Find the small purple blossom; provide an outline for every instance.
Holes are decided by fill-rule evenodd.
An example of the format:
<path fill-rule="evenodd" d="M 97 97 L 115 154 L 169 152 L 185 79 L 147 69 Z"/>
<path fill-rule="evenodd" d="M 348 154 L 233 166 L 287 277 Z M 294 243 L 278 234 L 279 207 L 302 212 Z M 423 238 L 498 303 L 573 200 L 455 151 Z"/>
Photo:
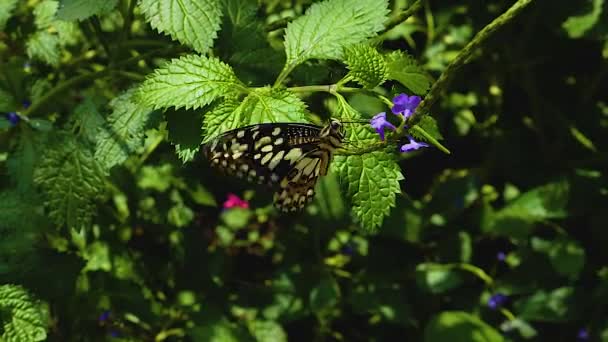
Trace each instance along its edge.
<path fill-rule="evenodd" d="M 506 253 L 502 251 L 501 251 L 497 253 L 497 256 L 496 256 L 499 261 L 504 262 L 506 259 Z"/>
<path fill-rule="evenodd" d="M 401 93 L 393 98 L 393 102 L 394 104 L 391 110 L 394 114 L 398 115 L 402 115 L 404 119 L 409 118 L 414 112 L 418 106 L 421 102 L 421 97 L 415 95 L 409 96 L 407 94 Z"/>
<path fill-rule="evenodd" d="M 357 244 L 355 241 L 352 241 L 348 242 L 342 246 L 340 252 L 345 255 L 352 256 L 356 254 L 357 252 Z"/>
<path fill-rule="evenodd" d="M 109 336 L 113 338 L 117 338 L 121 337 L 120 332 L 116 330 L 110 330 L 109 332 Z"/>
<path fill-rule="evenodd" d="M 578 341 L 585 341 L 589 340 L 589 333 L 587 329 L 583 328 L 578 331 L 577 338 Z"/>
<path fill-rule="evenodd" d="M 384 134 L 384 130 L 388 128 L 388 129 L 395 130 L 396 128 L 395 126 L 388 121 L 387 121 L 385 112 L 381 112 L 374 116 L 370 121 L 372 128 L 374 128 L 379 135 L 382 141 L 384 141 L 385 136 Z"/>
<path fill-rule="evenodd" d="M 22 103 L 24 109 L 26 109 L 30 107 L 31 103 L 29 100 L 23 100 Z"/>
<path fill-rule="evenodd" d="M 100 323 L 108 321 L 110 317 L 111 312 L 110 310 L 106 310 L 100 314 L 98 318 L 98 320 Z"/>
<path fill-rule="evenodd" d="M 8 120 L 12 126 L 14 126 L 18 124 L 21 119 L 21 117 L 15 112 L 10 112 L 6 114 L 7 121 Z"/>
<path fill-rule="evenodd" d="M 413 151 L 424 147 L 428 147 L 429 145 L 423 142 L 417 142 L 410 136 L 409 137 L 408 135 L 409 143 L 402 145 L 400 149 L 404 153 Z"/>
<path fill-rule="evenodd" d="M 487 305 L 490 309 L 495 310 L 503 306 L 508 300 L 508 296 L 500 293 L 497 293 L 493 295 L 488 299 Z"/>

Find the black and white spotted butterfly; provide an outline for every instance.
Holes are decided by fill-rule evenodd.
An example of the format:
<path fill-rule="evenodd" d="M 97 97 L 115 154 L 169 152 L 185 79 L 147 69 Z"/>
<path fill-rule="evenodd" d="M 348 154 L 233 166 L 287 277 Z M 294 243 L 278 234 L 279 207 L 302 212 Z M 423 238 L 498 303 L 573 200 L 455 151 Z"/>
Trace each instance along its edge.
<path fill-rule="evenodd" d="M 203 152 L 212 165 L 230 174 L 276 188 L 274 199 L 275 206 L 282 211 L 291 212 L 300 210 L 313 199 L 315 192 L 314 188 L 319 177 L 327 174 L 334 150 L 342 146 L 345 133 L 342 123 L 334 118 L 324 127 L 309 124 L 289 123 L 267 123 L 248 126 L 228 131 L 217 137 L 203 147 Z"/>

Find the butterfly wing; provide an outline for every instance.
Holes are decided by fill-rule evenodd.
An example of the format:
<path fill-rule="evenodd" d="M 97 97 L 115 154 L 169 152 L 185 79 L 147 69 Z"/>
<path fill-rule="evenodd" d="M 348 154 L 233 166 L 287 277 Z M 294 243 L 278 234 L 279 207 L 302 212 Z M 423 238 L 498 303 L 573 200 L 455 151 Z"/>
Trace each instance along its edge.
<path fill-rule="evenodd" d="M 229 174 L 252 181 L 256 181 L 261 184 L 276 185 L 286 176 L 301 157 L 316 149 L 316 143 L 321 128 L 315 125 L 286 123 L 269 123 L 248 126 L 229 131 L 219 136 L 203 147 L 203 152 L 212 165 Z"/>
<path fill-rule="evenodd" d="M 306 204 L 312 201 L 315 193 L 314 189 L 319 176 L 326 173 L 327 163 L 324 162 L 323 151 L 319 149 L 315 149 L 299 158 L 284 178 L 280 181 L 280 187 L 274 196 L 274 202 L 276 207 L 280 210 L 286 212 L 300 211 Z"/>

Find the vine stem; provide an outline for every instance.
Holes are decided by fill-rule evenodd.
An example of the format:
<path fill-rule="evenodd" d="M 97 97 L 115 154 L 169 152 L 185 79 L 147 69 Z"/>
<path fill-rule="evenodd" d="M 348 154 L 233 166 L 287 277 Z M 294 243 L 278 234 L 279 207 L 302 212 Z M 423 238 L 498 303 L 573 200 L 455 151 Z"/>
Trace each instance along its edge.
<path fill-rule="evenodd" d="M 31 105 L 23 114 L 24 116 L 29 117 L 33 116 L 38 111 L 48 102 L 60 94 L 81 83 L 101 77 L 105 76 L 110 73 L 117 70 L 117 68 L 129 65 L 158 54 L 167 52 L 167 49 L 158 49 L 147 53 L 136 56 L 130 58 L 115 64 L 112 68 L 108 68 L 99 71 L 86 73 L 69 79 L 58 84 L 37 101 L 31 104 Z"/>
<path fill-rule="evenodd" d="M 493 33 L 516 17 L 522 10 L 530 4 L 534 0 L 519 0 L 508 9 L 508 10 L 498 17 L 476 34 L 474 38 L 465 46 L 455 58 L 446 68 L 435 83 L 432 86 L 425 98 L 420 105 L 413 117 L 419 117 L 421 113 L 428 112 L 430 108 L 438 99 L 440 94 L 447 86 L 456 73 L 456 71 L 466 63 L 478 47 L 488 39 Z"/>

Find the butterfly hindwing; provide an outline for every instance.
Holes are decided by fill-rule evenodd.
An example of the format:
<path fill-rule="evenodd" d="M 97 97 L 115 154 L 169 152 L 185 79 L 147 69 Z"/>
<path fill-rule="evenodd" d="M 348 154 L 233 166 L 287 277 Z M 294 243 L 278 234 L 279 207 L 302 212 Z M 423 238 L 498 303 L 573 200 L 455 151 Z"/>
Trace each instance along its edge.
<path fill-rule="evenodd" d="M 288 123 L 274 124 L 268 123 L 248 126 L 229 131 L 216 138 L 204 147 L 204 153 L 212 164 L 229 174 L 252 181 L 256 181 L 261 184 L 275 185 L 286 176 L 290 169 L 301 156 L 315 147 L 311 142 L 317 139 L 320 130 L 318 126 L 303 124 L 292 124 Z"/>
<path fill-rule="evenodd" d="M 324 127 L 306 124 L 286 123 L 270 123 L 247 126 L 229 131 L 217 137 L 203 147 L 203 152 L 212 164 L 227 173 L 276 188 L 274 199 L 275 206 L 282 211 L 289 212 L 300 210 L 313 199 L 315 192 L 314 188 L 319 177 L 326 175 L 333 151 L 341 145 L 344 134 L 341 123 L 333 119 L 330 124 Z"/>

